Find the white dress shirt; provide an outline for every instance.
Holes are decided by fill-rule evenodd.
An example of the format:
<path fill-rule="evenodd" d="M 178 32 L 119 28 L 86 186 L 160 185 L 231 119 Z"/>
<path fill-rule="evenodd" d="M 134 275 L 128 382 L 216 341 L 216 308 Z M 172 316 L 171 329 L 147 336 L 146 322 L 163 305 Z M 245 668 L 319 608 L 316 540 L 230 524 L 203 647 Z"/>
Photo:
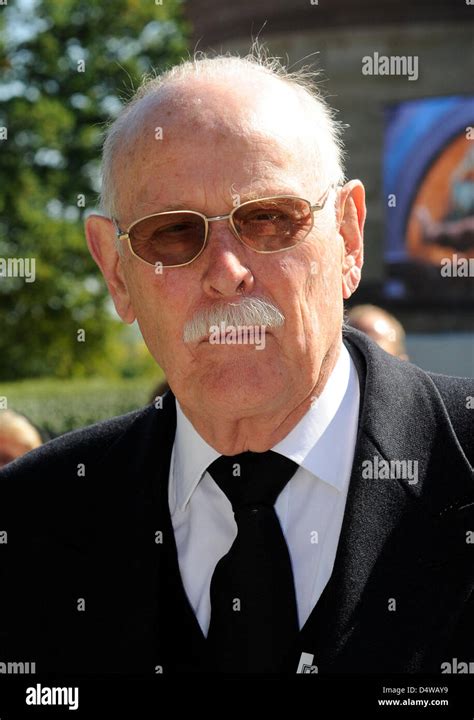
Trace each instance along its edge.
<path fill-rule="evenodd" d="M 300 466 L 277 499 L 275 507 L 289 550 L 293 570 L 300 627 L 303 626 L 317 602 L 332 573 L 344 514 L 357 434 L 360 395 L 357 372 L 346 348 L 343 344 L 338 360 L 320 396 L 289 434 L 271 449 L 295 461 Z M 177 425 L 171 460 L 169 483 L 169 505 L 177 545 L 179 566 L 184 588 L 205 636 L 210 622 L 210 583 L 216 564 L 229 550 L 238 532 L 230 502 L 205 469 L 221 454 L 202 439 L 177 403 Z"/>

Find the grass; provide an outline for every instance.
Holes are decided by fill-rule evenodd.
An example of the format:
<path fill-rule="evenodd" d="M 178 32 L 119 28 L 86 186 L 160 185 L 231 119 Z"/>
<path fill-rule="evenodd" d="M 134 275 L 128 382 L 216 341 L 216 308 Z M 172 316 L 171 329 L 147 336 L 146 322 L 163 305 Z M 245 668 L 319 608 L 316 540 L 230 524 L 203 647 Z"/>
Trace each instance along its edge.
<path fill-rule="evenodd" d="M 32 380 L 25 380 L 0 384 L 0 407 L 2 407 L 2 397 L 6 397 L 8 408 L 24 414 L 48 437 L 54 437 L 68 431 L 82 427 L 141 407 L 149 403 L 156 386 L 162 377 L 158 369 L 156 383 L 147 379 L 126 379 L 122 380 L 101 378 L 62 380 L 52 378 Z"/>

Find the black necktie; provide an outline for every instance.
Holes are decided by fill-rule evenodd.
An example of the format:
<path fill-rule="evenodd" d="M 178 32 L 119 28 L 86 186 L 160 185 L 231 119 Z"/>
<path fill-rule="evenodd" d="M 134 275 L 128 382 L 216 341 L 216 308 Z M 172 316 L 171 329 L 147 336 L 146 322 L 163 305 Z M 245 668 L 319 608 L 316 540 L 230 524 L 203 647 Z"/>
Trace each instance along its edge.
<path fill-rule="evenodd" d="M 277 453 L 270 451 L 262 453 L 245 452 L 235 456 L 220 456 L 207 470 L 231 502 L 237 524 L 238 534 L 229 552 L 217 563 L 211 582 L 211 618 L 207 641 L 211 669 L 218 672 L 263 673 L 280 672 L 283 661 L 298 633 L 298 619 L 293 575 L 288 548 L 274 506 L 277 497 L 298 468 L 296 463 Z"/>

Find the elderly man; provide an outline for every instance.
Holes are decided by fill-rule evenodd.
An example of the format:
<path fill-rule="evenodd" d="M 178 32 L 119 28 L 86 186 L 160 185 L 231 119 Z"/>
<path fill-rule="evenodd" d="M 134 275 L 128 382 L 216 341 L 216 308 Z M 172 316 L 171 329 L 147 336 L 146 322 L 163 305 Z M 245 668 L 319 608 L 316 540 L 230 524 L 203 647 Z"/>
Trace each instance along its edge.
<path fill-rule="evenodd" d="M 326 104 L 304 74 L 291 75 L 269 58 L 199 57 L 145 83 L 107 132 L 103 161 L 102 215 L 87 218 L 87 241 L 124 323 L 137 320 L 150 352 L 165 372 L 172 391 L 148 408 L 61 437 L 7 468 L 1 477 L 0 508 L 9 543 L 4 546 L 2 632 L 7 652 L 37 662 L 37 672 L 164 674 L 184 672 L 293 674 L 310 673 L 442 672 L 442 663 L 473 659 L 474 493 L 469 401 L 474 389 L 469 381 L 432 375 L 388 355 L 355 329 L 342 332 L 343 303 L 358 287 L 363 260 L 364 190 L 360 181 L 343 182 L 339 128 Z"/>

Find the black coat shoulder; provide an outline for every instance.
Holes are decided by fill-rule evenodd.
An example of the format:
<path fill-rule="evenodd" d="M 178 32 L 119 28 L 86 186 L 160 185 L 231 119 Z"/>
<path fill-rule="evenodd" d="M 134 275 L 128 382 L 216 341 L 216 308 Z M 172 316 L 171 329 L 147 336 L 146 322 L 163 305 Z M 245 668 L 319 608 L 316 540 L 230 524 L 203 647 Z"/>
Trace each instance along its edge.
<path fill-rule="evenodd" d="M 474 379 L 448 376 L 434 373 L 427 373 L 435 385 L 445 406 L 455 433 L 471 465 L 474 466 Z"/>
<path fill-rule="evenodd" d="M 393 395 L 404 397 L 404 403 L 410 403 L 411 411 L 419 416 L 423 414 L 423 398 L 436 402 L 439 421 L 445 416 L 471 466 L 474 466 L 474 379 L 437 374 L 422 369 L 410 362 L 396 358 L 383 350 L 371 339 L 366 335 L 353 328 L 344 327 L 344 338 L 359 371 L 359 377 L 365 381 L 365 373 L 372 372 L 372 392 L 377 396 L 373 399 L 378 403 L 388 407 L 387 400 Z M 394 420 L 387 415 L 383 420 Z M 354 354 L 354 347 L 360 352 Z M 424 417 L 419 417 L 420 423 Z"/>
<path fill-rule="evenodd" d="M 26 454 L 4 467 L 0 472 L 0 481 L 7 481 L 12 480 L 17 477 L 46 472 L 53 474 L 59 474 L 61 469 L 70 468 L 72 464 L 91 461 L 98 462 L 125 433 L 138 421 L 146 419 L 152 410 L 150 406 L 132 412 L 103 421 L 94 424 L 65 434 L 49 441 L 40 447 Z"/>

